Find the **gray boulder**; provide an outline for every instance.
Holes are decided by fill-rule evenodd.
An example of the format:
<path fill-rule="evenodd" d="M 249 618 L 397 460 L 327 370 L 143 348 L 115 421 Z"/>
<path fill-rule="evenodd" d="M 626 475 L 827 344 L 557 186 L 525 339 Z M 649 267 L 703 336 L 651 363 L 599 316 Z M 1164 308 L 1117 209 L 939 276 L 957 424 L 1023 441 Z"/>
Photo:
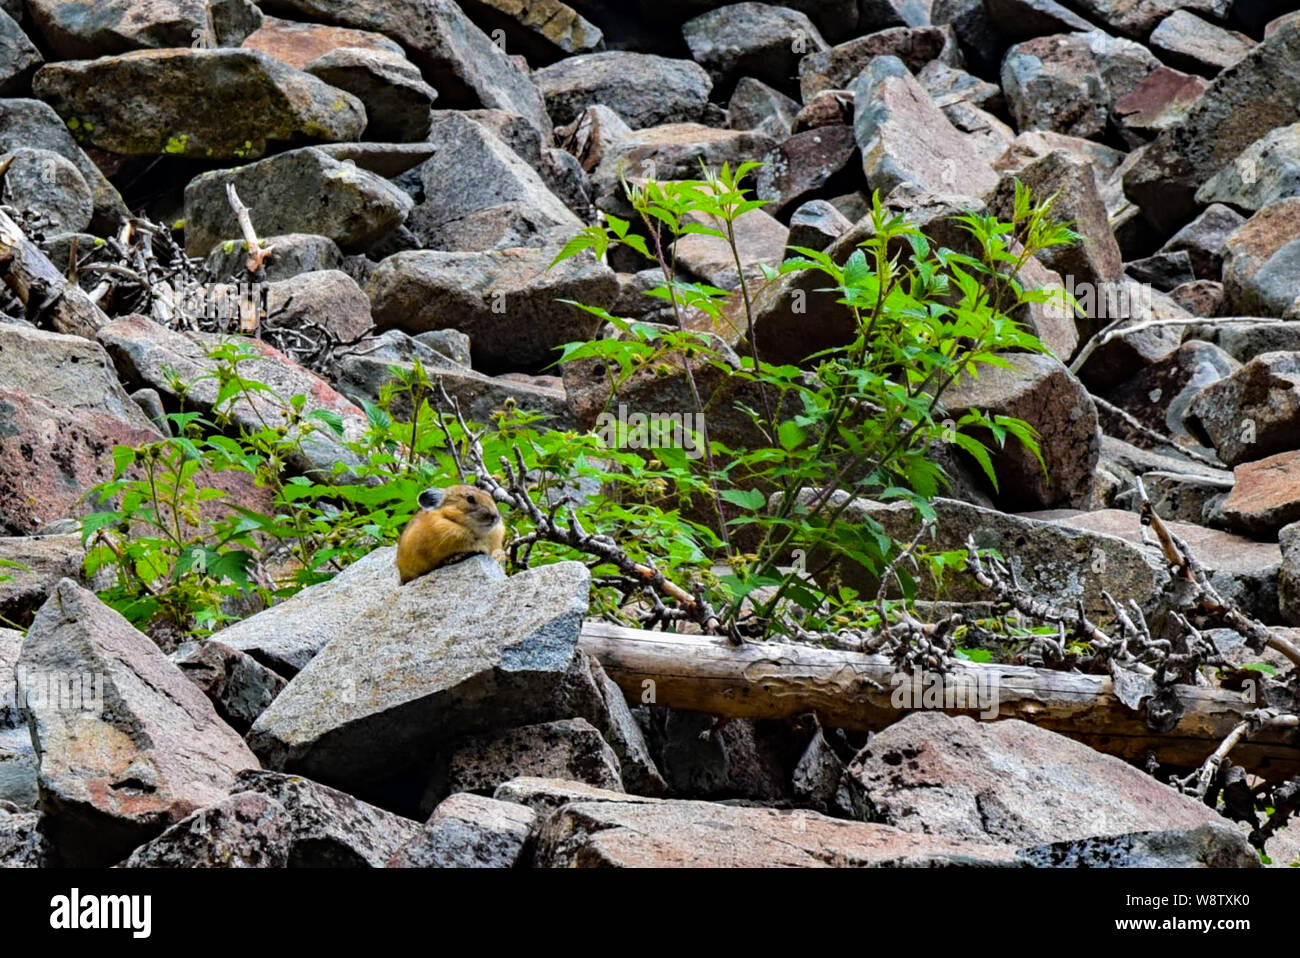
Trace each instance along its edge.
<path fill-rule="evenodd" d="M 0 152 L 32 147 L 57 152 L 75 165 L 91 191 L 94 202 L 94 228 L 113 232 L 118 228 L 120 219 L 128 214 L 125 203 L 103 173 L 78 145 L 64 122 L 49 104 L 33 99 L 0 99 Z"/>
<path fill-rule="evenodd" d="M 536 88 L 506 53 L 469 19 L 454 0 L 277 0 L 277 8 L 295 19 L 374 31 L 398 42 L 447 107 L 458 108 L 479 106 L 509 110 L 524 115 L 548 139 L 552 124 Z"/>
<path fill-rule="evenodd" d="M 288 813 L 288 867 L 384 867 L 395 852 L 419 833 L 418 823 L 361 801 L 352 796 L 299 776 L 252 769 L 237 776 L 231 794 L 258 794 L 278 803 Z"/>
<path fill-rule="evenodd" d="M 1167 577 L 1161 558 L 1109 530 L 1092 531 L 1044 517 L 1008 514 L 941 497 L 932 501 L 939 519 L 931 547 L 938 551 L 965 550 L 968 538 L 973 538 L 978 549 L 996 549 L 1028 593 L 1045 601 L 1072 607 L 1082 600 L 1089 615 L 1105 615 L 1108 610 L 1100 591 L 1136 598 L 1148 616 L 1158 613 L 1160 591 Z M 842 514 L 845 521 L 875 520 L 894 540 L 908 542 L 914 538 L 921 522 L 908 504 L 857 499 L 849 503 Z M 941 598 L 956 602 L 973 602 L 991 599 L 988 593 L 972 581 L 954 577 L 939 584 L 926 575 L 917 579 L 918 598 Z M 880 583 L 859 567 L 846 564 L 839 570 L 845 584 L 874 595 Z M 846 494 L 837 493 L 831 504 L 838 505 Z"/>
<path fill-rule="evenodd" d="M 1192 829 L 1223 821 L 1214 810 L 1124 762 L 1061 736 L 1018 720 L 981 723 L 936 712 L 916 712 L 877 734 L 849 765 L 845 780 L 858 813 L 907 832 L 973 842 L 1026 845 L 1104 837 L 1148 830 Z M 1099 794 L 1108 796 L 1107 802 L 1096 801 Z"/>
<path fill-rule="evenodd" d="M 724 868 L 785 867 L 1024 867 L 1011 849 L 991 841 L 966 841 L 873 824 L 830 818 L 813 811 L 734 806 L 710 802 L 670 801 L 627 803 L 577 801 L 564 806 L 543 823 L 539 831 L 536 864 L 541 867 L 701 867 Z"/>
<path fill-rule="evenodd" d="M 1192 829 L 1148 831 L 1039 845 L 1020 850 L 1018 855 L 1034 867 L 1073 868 L 1260 868 L 1259 856 L 1245 839 L 1226 822 L 1208 822 Z"/>
<path fill-rule="evenodd" d="M 1300 442 L 1300 352 L 1273 352 L 1258 355 L 1230 375 L 1207 386 L 1193 398 L 1185 415 L 1185 422 L 1198 439 L 1214 448 L 1222 461 L 1230 466 L 1298 448 Z"/>
<path fill-rule="evenodd" d="M 268 283 L 288 279 L 299 274 L 325 270 L 342 270 L 344 258 L 336 243 L 327 237 L 312 234 L 296 233 L 261 238 L 263 245 L 273 247 L 273 252 L 265 263 L 265 276 Z M 215 278 L 222 279 L 231 278 L 246 279 L 247 248 L 243 240 L 232 240 L 217 244 L 209 254 L 206 265 Z"/>
<path fill-rule="evenodd" d="M 1203 204 L 1222 203 L 1252 213 L 1283 198 L 1300 196 L 1300 122 L 1275 129 L 1249 146 L 1238 156 L 1201 186 L 1196 193 L 1196 201 Z"/>
<path fill-rule="evenodd" d="M 439 805 L 420 833 L 395 853 L 387 865 L 394 868 L 513 868 L 524 864 L 537 816 L 532 810 L 522 805 L 466 792 L 450 795 Z"/>
<path fill-rule="evenodd" d="M 355 97 L 258 51 L 246 49 L 186 49 L 145 50 L 91 60 L 65 61 L 46 65 L 33 78 L 34 93 L 54 107 L 76 137 L 99 148 L 126 155 L 164 154 L 204 159 L 253 159 L 265 155 L 270 145 L 303 138 L 330 141 L 356 140 L 366 125 L 365 108 Z M 154 91 L 150 97 L 138 96 L 140 90 Z"/>
<path fill-rule="evenodd" d="M 931 26 L 910 27 L 901 26 L 870 33 L 823 51 L 812 51 L 799 62 L 800 97 L 806 105 L 821 91 L 850 89 L 854 79 L 877 57 L 894 57 L 900 60 L 911 73 L 918 73 L 930 60 L 943 59 L 953 66 L 960 66 L 960 55 L 953 35 L 949 30 Z"/>
<path fill-rule="evenodd" d="M 1209 22 L 1186 9 L 1177 9 L 1159 23 L 1148 39 L 1149 47 L 1175 67 L 1211 76 L 1234 65 L 1249 53 L 1255 44 L 1250 37 Z"/>
<path fill-rule="evenodd" d="M 779 141 L 790 135 L 801 106 L 794 100 L 768 85 L 751 77 L 741 77 L 736 84 L 728 105 L 728 121 L 731 129 L 746 129 L 759 131 Z"/>
<path fill-rule="evenodd" d="M 566 343 L 594 338 L 600 326 L 599 318 L 559 300 L 570 300 L 600 307 L 609 307 L 619 292 L 613 271 L 584 254 L 549 268 L 557 249 L 517 248 L 474 253 L 419 250 L 397 254 L 381 262 L 367 285 L 374 320 L 380 329 L 396 328 L 414 334 L 451 327 L 470 335 L 475 368 L 487 372 L 534 371 L 556 360 L 556 349 Z"/>
<path fill-rule="evenodd" d="M 1300 318 L 1300 195 L 1279 200 L 1258 211 L 1229 235 L 1224 243 L 1223 262 L 1223 278 L 1226 301 L 1225 308 L 1231 315 Z"/>
<path fill-rule="evenodd" d="M 406 57 L 384 51 L 355 48 L 338 48 L 325 54 L 302 67 L 305 72 L 356 97 L 365 108 L 367 119 L 364 135 L 369 140 L 400 142 L 425 140 L 429 131 L 429 115 L 438 91 L 423 81 L 419 70 Z"/>
<path fill-rule="evenodd" d="M 410 175 L 418 177 L 422 198 L 412 211 L 407 224 L 425 249 L 455 251 L 478 251 L 529 245 L 541 245 L 562 234 L 565 239 L 582 228 L 582 222 L 550 189 L 530 164 L 488 128 L 460 113 L 440 111 L 434 114 L 430 136 L 436 152 Z"/>
<path fill-rule="evenodd" d="M 1092 477 L 1100 452 L 1100 431 L 1095 405 L 1085 387 L 1053 355 L 1003 354 L 1010 368 L 984 367 L 977 378 L 966 378 L 942 394 L 941 404 L 955 421 L 972 409 L 1024 419 L 1038 432 L 1041 461 L 1018 441 L 1010 438 L 1001 449 L 991 444 L 990 437 L 981 436 L 990 446 L 993 469 L 998 478 L 997 496 L 1002 502 L 1019 505 L 1069 503 L 1082 508 L 1090 496 Z"/>
<path fill-rule="evenodd" d="M 358 595 L 387 594 L 397 582 L 394 548 L 382 548 L 374 551 L 346 568 L 332 579 L 305 589 L 259 613 L 215 633 L 214 639 L 231 648 L 247 653 L 264 666 L 289 679 L 307 666 L 316 653 L 343 630 L 355 616 Z"/>
<path fill-rule="evenodd" d="M 448 788 L 452 793 L 470 791 L 490 794 L 501 784 L 520 776 L 569 779 L 616 791 L 623 790 L 620 764 L 617 757 L 596 728 L 584 719 L 574 718 L 526 726 L 463 739 L 449 757 Z"/>
<path fill-rule="evenodd" d="M 694 60 L 710 72 L 716 95 L 729 96 L 740 77 L 751 77 L 788 93 L 797 93 L 796 73 L 804 55 L 827 50 L 829 46 L 806 14 L 786 7 L 753 2 L 743 2 L 722 6 L 686 21 L 682 26 L 682 34 Z"/>
<path fill-rule="evenodd" d="M 35 613 L 62 578 L 79 579 L 82 575 L 86 549 L 82 546 L 80 534 L 74 533 L 9 537 L 0 538 L 0 559 L 17 565 L 10 566 L 0 563 L 0 620 L 27 627 Z M 0 702 L 7 686 L 0 677 Z M 0 649 L 0 663 L 5 658 Z"/>
<path fill-rule="evenodd" d="M 0 96 L 10 96 L 21 95 L 29 91 L 31 77 L 44 62 L 44 58 L 16 22 L 4 11 L 0 9 Z"/>
<path fill-rule="evenodd" d="M 40 828 L 41 816 L 38 812 L 28 810 L 0 799 L 0 868 L 38 868 L 49 867 L 54 864 L 54 857 L 47 840 Z"/>
<path fill-rule="evenodd" d="M 60 60 L 92 58 L 146 48 L 187 48 L 197 41 L 224 46 L 235 46 L 262 21 L 261 12 L 248 0 L 213 0 L 208 4 L 194 0 L 28 0 L 31 21 Z M 204 6 L 210 7 L 215 37 L 208 34 Z"/>
<path fill-rule="evenodd" d="M 558 125 L 571 124 L 585 109 L 599 104 L 610 108 L 635 130 L 664 124 L 701 121 L 706 117 L 712 82 L 704 68 L 691 61 L 670 59 L 649 54 L 620 51 L 611 51 L 571 57 L 535 72 L 531 78 L 543 95 L 552 120 Z"/>
<path fill-rule="evenodd" d="M 239 770 L 257 767 L 257 760 L 234 731 L 220 721 L 208 699 L 171 664 L 153 642 L 75 582 L 64 579 L 38 613 L 23 645 L 16 669 L 22 707 L 38 754 L 40 791 L 46 831 L 66 864 L 88 866 L 111 864 L 186 815 L 223 798 Z"/>
<path fill-rule="evenodd" d="M 218 242 L 242 236 L 226 194 L 227 183 L 232 183 L 250 212 L 259 235 L 301 232 L 325 236 L 337 243 L 344 251 L 362 251 L 403 222 L 414 203 L 408 195 L 383 178 L 312 148 L 293 150 L 240 168 L 203 173 L 190 181 L 185 190 L 186 249 L 191 255 L 206 256 Z"/>
<path fill-rule="evenodd" d="M 1141 159 L 1124 176 L 1124 191 L 1142 210 L 1144 217 L 1162 232 L 1171 233 L 1189 220 L 1196 212 L 1195 192 L 1250 145 L 1274 129 L 1300 121 L 1300 22 L 1282 25 L 1234 66 L 1218 75 L 1204 95 L 1192 106 L 1183 120 L 1160 135 L 1146 150 Z"/>
<path fill-rule="evenodd" d="M 183 644 L 168 657 L 210 700 L 222 720 L 241 733 L 246 732 L 260 714 L 266 709 L 287 683 L 285 679 L 247 654 L 212 638 L 201 642 L 193 641 Z"/>
<path fill-rule="evenodd" d="M 95 508 L 85 495 L 88 488 L 112 478 L 111 448 L 115 444 L 134 446 L 162 438 L 160 432 L 122 388 L 109 356 L 101 346 L 80 337 L 47 332 L 20 325 L 0 324 L 0 407 L 4 412 L 4 442 L 0 443 L 0 534 L 22 536 L 33 534 L 55 520 L 83 515 Z"/>
<path fill-rule="evenodd" d="M 305 396 L 303 410 L 306 416 L 319 411 L 336 419 L 340 432 L 317 420 L 309 420 L 313 428 L 293 427 L 302 443 L 286 457 L 290 467 L 325 481 L 348 481 L 348 472 L 336 476 L 335 465 L 358 466 L 361 459 L 343 444 L 363 438 L 367 421 L 364 413 L 312 372 L 296 364 L 270 345 L 251 339 L 246 342 L 260 356 L 240 361 L 240 374 L 270 387 L 271 393 L 257 391 L 223 402 L 222 411 L 241 427 L 256 431 L 266 423 L 280 420 L 288 402 L 295 396 Z M 185 398 L 190 407 L 211 413 L 221 388 L 214 375 L 219 365 L 207 353 L 224 338 L 217 334 L 175 332 L 140 316 L 129 316 L 112 322 L 99 331 L 98 338 L 113 358 L 122 377 L 136 386 L 150 386 L 162 395 L 177 399 L 178 382 L 186 385 Z"/>
<path fill-rule="evenodd" d="M 169 828 L 157 837 L 135 849 L 120 867 L 129 868 L 283 868 L 289 866 L 289 844 L 290 818 L 283 806 L 272 798 L 253 792 L 240 792 L 195 812 Z"/>
<path fill-rule="evenodd" d="M 968 137 L 956 129 L 897 57 L 881 56 L 874 58 L 849 86 L 855 97 L 854 133 L 861 152 L 868 186 L 885 194 L 904 183 L 912 183 L 921 189 L 935 193 L 980 196 L 997 186 L 997 176 L 988 165 L 972 158 Z"/>
<path fill-rule="evenodd" d="M 580 563 L 568 562 L 536 568 L 507 578 L 493 559 L 476 555 L 401 587 L 394 567 L 389 567 L 386 579 L 340 598 L 352 616 L 259 718 L 248 736 L 249 743 L 269 767 L 306 776 L 357 793 L 416 765 L 427 769 L 429 750 L 462 737 L 551 718 L 552 698 L 577 653 L 576 642 L 587 607 L 588 572 Z"/>

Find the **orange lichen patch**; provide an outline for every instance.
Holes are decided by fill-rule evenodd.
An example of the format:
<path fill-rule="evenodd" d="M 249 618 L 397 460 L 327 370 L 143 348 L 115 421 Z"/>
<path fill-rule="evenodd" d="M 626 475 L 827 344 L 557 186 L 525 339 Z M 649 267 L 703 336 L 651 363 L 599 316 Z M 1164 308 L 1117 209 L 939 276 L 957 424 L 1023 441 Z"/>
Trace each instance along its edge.
<path fill-rule="evenodd" d="M 260 28 L 244 40 L 242 46 L 262 51 L 290 66 L 300 69 L 308 63 L 335 49 L 346 47 L 371 49 L 402 53 L 401 47 L 381 34 L 362 30 L 316 24 L 298 23 L 267 16 Z"/>

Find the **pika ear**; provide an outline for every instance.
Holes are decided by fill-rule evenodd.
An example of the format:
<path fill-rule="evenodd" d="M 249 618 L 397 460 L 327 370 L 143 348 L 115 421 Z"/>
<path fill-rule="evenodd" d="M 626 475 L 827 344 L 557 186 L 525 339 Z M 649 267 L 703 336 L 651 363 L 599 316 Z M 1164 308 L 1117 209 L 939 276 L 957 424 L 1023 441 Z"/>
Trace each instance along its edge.
<path fill-rule="evenodd" d="M 418 503 L 424 509 L 432 510 L 438 508 L 444 500 L 445 496 L 444 490 L 437 488 L 432 488 L 422 491 L 418 497 Z"/>

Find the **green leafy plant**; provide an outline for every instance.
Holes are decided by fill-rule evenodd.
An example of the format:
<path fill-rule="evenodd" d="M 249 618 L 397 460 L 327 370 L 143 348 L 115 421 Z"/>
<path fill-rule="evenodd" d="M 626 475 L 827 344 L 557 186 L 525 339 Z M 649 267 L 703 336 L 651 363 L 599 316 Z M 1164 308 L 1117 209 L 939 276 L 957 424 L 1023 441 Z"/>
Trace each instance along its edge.
<path fill-rule="evenodd" d="M 690 181 L 626 185 L 637 221 L 612 216 L 574 237 L 556 260 L 622 245 L 649 259 L 664 278 L 652 294 L 667 304 L 671 325 L 634 321 L 577 303 L 608 322 L 613 336 L 566 346 L 559 361 L 600 360 L 612 402 L 635 375 L 682 376 L 699 422 L 698 457 L 678 443 L 640 450 L 625 448 L 627 435 L 551 428 L 542 417 L 508 403 L 485 424 L 450 416 L 436 382 L 419 363 L 392 369 L 377 403 L 365 403 L 365 434 L 350 441 L 334 412 L 310 409 L 304 396 L 282 397 L 247 372 L 247 364 L 265 357 L 235 336 L 212 349 L 216 397 L 206 415 L 184 407 L 189 386 L 172 381 L 183 408 L 170 416 L 174 436 L 135 448 L 116 448 L 114 477 L 90 492 L 103 509 L 84 520 L 88 572 L 111 567 L 117 580 L 102 596 L 142 627 L 204 635 L 246 611 L 249 598 L 264 605 L 321 580 L 401 533 L 423 488 L 479 478 L 466 465 L 509 463 L 543 511 L 618 543 L 624 563 L 547 534 L 529 514 L 508 515 L 512 568 L 576 557 L 593 569 L 593 612 L 634 622 L 671 622 L 676 616 L 660 602 L 637 603 L 647 583 L 627 575 L 628 567 L 648 569 L 723 610 L 718 625 L 736 635 L 878 624 L 888 604 L 824 577 L 840 562 L 853 562 L 911 591 L 911 564 L 939 578 L 961 558 L 894 542 L 874 521 L 843 522 L 844 493 L 910 501 L 927 520 L 946 476 L 926 455 L 931 442 L 952 442 L 968 452 L 997 484 L 985 442 L 1020 441 L 1036 451 L 1034 432 L 1018 420 L 972 412 L 952 421 L 941 403 L 946 388 L 986 366 L 1004 363 L 998 352 L 1042 346 L 1007 315 L 1018 305 L 1047 295 L 1020 289 L 1014 275 L 1037 250 L 1071 238 L 1020 190 L 1011 223 L 972 214 L 960 218 L 976 253 L 933 248 L 923 234 L 874 200 L 871 236 L 841 265 L 815 250 L 801 249 L 766 279 L 801 270 L 820 275 L 854 322 L 852 339 L 797 366 L 764 363 L 755 344 L 751 281 L 737 249 L 736 221 L 759 205 L 742 186 L 753 163 Z M 676 241 L 695 234 L 710 237 L 728 247 L 741 280 L 734 293 L 683 277 L 675 258 Z M 352 454 L 327 477 L 293 467 L 318 432 Z M 753 439 L 730 447 L 708 434 L 709 416 L 728 402 L 737 408 Z M 709 330 L 736 313 L 744 320 L 734 354 Z M 270 502 L 259 510 L 239 490 L 252 483 Z M 812 557 L 816 567 L 791 566 L 797 556 Z"/>
<path fill-rule="evenodd" d="M 384 403 L 367 407 L 367 429 L 361 441 L 345 442 L 341 418 L 329 409 L 310 409 L 304 395 L 285 397 L 243 372 L 245 364 L 266 358 L 244 341 L 232 337 L 208 351 L 216 370 L 187 385 L 173 381 L 172 388 L 182 397 L 203 379 L 215 380 L 218 388 L 208 416 L 190 410 L 169 415 L 173 436 L 137 447 L 115 447 L 113 479 L 90 490 L 91 501 L 109 505 L 83 519 L 82 536 L 89 548 L 85 567 L 91 575 L 106 567 L 116 570 L 116 583 L 100 595 L 139 626 L 164 625 L 175 630 L 205 633 L 236 617 L 231 601 L 250 596 L 265 604 L 324 579 L 397 534 L 414 511 L 415 496 L 435 477 L 431 468 L 407 450 L 412 427 L 399 425 L 384 408 L 421 384 L 398 384 L 389 389 Z M 353 453 L 360 465 L 337 463 L 329 478 L 296 474 L 287 464 L 302 458 L 304 444 L 321 431 Z M 265 511 L 252 507 L 243 493 L 259 488 L 271 507 Z M 255 427 L 240 426 L 235 406 L 254 417 Z"/>
<path fill-rule="evenodd" d="M 952 442 L 971 456 L 997 487 L 988 443 L 1021 442 L 1041 460 L 1034 431 L 1021 420 L 974 410 L 950 419 L 941 401 L 948 388 L 987 366 L 1007 366 L 1002 352 L 1045 348 L 1009 314 L 1024 303 L 1046 301 L 1059 293 L 1023 290 L 1015 277 L 1037 251 L 1078 239 L 1071 230 L 1050 220 L 1051 200 L 1036 204 L 1018 184 L 1012 221 L 973 213 L 956 217 L 974 252 L 935 248 L 923 232 L 884 209 L 878 195 L 874 196 L 869 235 L 842 265 L 823 252 L 800 248 L 769 278 L 794 272 L 819 272 L 854 322 L 850 341 L 807 357 L 801 367 L 764 363 L 757 352 L 752 299 L 737 246 L 735 224 L 741 215 L 760 206 L 740 185 L 754 163 L 689 181 L 624 184 L 639 224 L 614 216 L 577 234 L 556 261 L 590 250 L 599 256 L 620 243 L 652 261 L 665 280 L 653 293 L 671 305 L 674 327 L 628 321 L 586 306 L 616 329 L 616 336 L 567 347 L 562 362 L 599 357 L 609 371 L 610 403 L 639 368 L 675 360 L 690 387 L 696 413 L 707 414 L 714 397 L 700 395 L 696 360 L 702 359 L 754 385 L 759 403 L 744 408 L 757 438 L 748 448 L 726 448 L 702 435 L 707 452 L 698 466 L 685 461 L 672 481 L 686 489 L 707 481 L 732 573 L 723 577 L 728 627 L 754 635 L 793 628 L 787 608 L 816 627 L 873 616 L 852 589 L 814 589 L 804 571 L 788 568 L 795 554 L 818 557 L 812 579 L 846 561 L 878 574 L 888 569 L 908 594 L 913 586 L 905 563 L 894 562 L 901 549 L 875 521 L 841 522 L 851 494 L 910 501 L 925 520 L 935 519 L 929 503 L 947 479 L 928 453 L 935 442 Z M 681 278 L 673 251 L 675 241 L 689 235 L 706 235 L 728 245 L 742 281 L 735 293 Z M 688 317 L 702 314 L 716 326 L 735 297 L 739 297 L 746 355 L 736 368 L 709 336 L 691 327 Z M 919 543 L 911 553 L 937 576 L 961 556 L 930 556 Z M 729 547 L 736 532 L 749 526 L 758 545 L 742 556 Z M 652 452 L 662 463 L 666 449 Z"/>
<path fill-rule="evenodd" d="M 417 360 L 411 368 L 393 367 L 377 403 L 363 403 L 368 422 L 361 438 L 347 442 L 337 416 L 308 410 L 304 396 L 283 397 L 245 372 L 245 365 L 265 357 L 236 337 L 210 349 L 218 391 L 210 416 L 187 410 L 168 416 L 175 436 L 136 447 L 114 448 L 114 477 L 87 493 L 102 508 L 82 520 L 88 575 L 112 569 L 116 580 L 99 597 L 157 636 L 206 635 L 248 611 L 248 599 L 261 606 L 325 579 L 378 546 L 394 541 L 416 510 L 420 491 L 464 480 L 458 464 L 470 434 L 436 402 L 436 384 Z M 519 456 L 534 479 L 533 494 L 543 501 L 562 496 L 583 485 L 602 489 L 575 506 L 581 521 L 596 529 L 617 528 L 635 543 L 630 552 L 671 572 L 704 566 L 719 538 L 659 504 L 667 499 L 673 470 L 630 453 L 606 449 L 597 436 L 544 428 L 543 417 L 507 403 L 488 425 L 473 424 L 473 438 L 491 460 Z M 290 466 L 314 434 L 323 430 L 355 457 L 325 478 L 296 474 Z M 515 565 L 583 557 L 574 549 L 532 539 L 528 516 L 513 516 Z M 599 577 L 592 606 L 613 616 L 620 606 L 618 589 Z M 252 429 L 233 416 L 235 405 L 259 411 Z M 244 494 L 250 486 L 264 490 L 268 508 L 255 508 Z M 195 387 L 171 383 L 181 397 Z"/>

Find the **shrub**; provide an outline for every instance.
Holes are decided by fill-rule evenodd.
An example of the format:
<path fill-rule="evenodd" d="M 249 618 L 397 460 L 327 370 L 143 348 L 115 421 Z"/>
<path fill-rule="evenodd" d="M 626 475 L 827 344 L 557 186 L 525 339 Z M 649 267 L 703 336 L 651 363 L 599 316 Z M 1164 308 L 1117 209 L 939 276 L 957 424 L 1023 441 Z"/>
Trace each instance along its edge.
<path fill-rule="evenodd" d="M 306 412 L 303 396 L 280 397 L 239 370 L 245 361 L 261 357 L 231 338 L 212 350 L 220 392 L 209 418 L 188 410 L 171 415 L 175 436 L 136 448 L 116 448 L 114 479 L 91 490 L 96 501 L 113 504 L 84 520 L 88 572 L 114 568 L 117 582 L 101 596 L 139 625 L 208 633 L 233 617 L 232 599 L 251 596 L 265 604 L 325 578 L 401 532 L 423 488 L 476 478 L 505 461 L 542 512 L 616 543 L 624 555 L 720 609 L 716 624 L 736 636 L 815 631 L 877 621 L 884 604 L 839 586 L 813 586 L 840 562 L 854 562 L 912 589 L 904 554 L 939 572 L 958 557 L 927 554 L 923 543 L 897 544 L 875 523 L 843 523 L 833 492 L 909 501 L 926 519 L 947 478 L 926 453 L 934 442 L 954 443 L 972 457 L 996 485 L 988 450 L 973 432 L 1038 448 L 1025 422 L 975 411 L 951 420 L 941 404 L 946 389 L 985 366 L 1003 364 L 999 351 L 1043 349 L 1010 315 L 1018 305 L 1051 295 L 1019 288 L 1014 275 L 1035 252 L 1075 238 L 1019 188 L 1012 222 L 970 213 L 957 219 L 980 253 L 974 256 L 940 248 L 873 198 L 872 235 L 841 265 L 815 250 L 800 249 L 767 279 L 797 270 L 819 273 L 853 319 L 853 338 L 796 366 L 763 363 L 754 347 L 751 291 L 746 277 L 734 293 L 682 278 L 671 245 L 685 235 L 707 235 L 727 244 L 740 271 L 736 219 L 761 205 L 741 186 L 754 163 L 687 181 L 626 185 L 637 223 L 613 216 L 573 237 L 556 260 L 624 245 L 648 259 L 664 276 L 654 294 L 671 307 L 673 326 L 631 321 L 576 303 L 609 323 L 613 336 L 565 346 L 560 363 L 599 358 L 609 371 L 609 402 L 639 369 L 684 376 L 699 421 L 698 458 L 677 442 L 641 451 L 623 448 L 626 435 L 554 430 L 539 416 L 507 404 L 488 424 L 466 423 L 451 413 L 423 366 L 395 368 L 377 404 L 364 404 L 369 423 L 362 441 L 346 444 L 363 462 L 324 480 L 291 474 L 285 464 L 313 431 L 328 430 L 342 442 L 342 425 L 331 413 Z M 510 563 L 517 568 L 564 558 L 583 558 L 593 570 L 593 613 L 660 624 L 685 616 L 657 599 L 638 605 L 648 585 L 602 555 L 539 528 L 532 515 L 506 515 L 511 528 Z M 758 439 L 747 448 L 728 448 L 708 435 L 708 412 L 721 390 L 703 394 L 697 373 L 709 367 L 722 371 L 722 384 L 749 383 L 756 402 L 741 409 Z M 687 327 L 692 313 L 716 319 L 735 296 L 747 323 L 744 359 L 726 356 L 715 339 Z M 264 515 L 200 479 L 229 469 L 244 473 L 272 493 L 273 510 Z M 237 427 L 230 408 L 256 394 L 280 413 L 251 430 Z M 808 570 L 796 559 L 817 556 L 820 568 Z M 752 547 L 742 553 L 734 543 L 741 531 Z"/>

